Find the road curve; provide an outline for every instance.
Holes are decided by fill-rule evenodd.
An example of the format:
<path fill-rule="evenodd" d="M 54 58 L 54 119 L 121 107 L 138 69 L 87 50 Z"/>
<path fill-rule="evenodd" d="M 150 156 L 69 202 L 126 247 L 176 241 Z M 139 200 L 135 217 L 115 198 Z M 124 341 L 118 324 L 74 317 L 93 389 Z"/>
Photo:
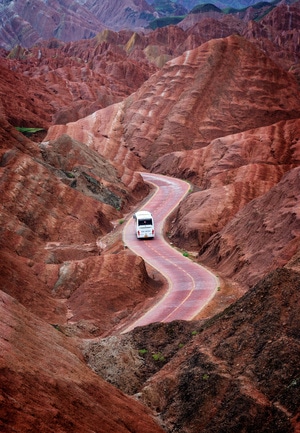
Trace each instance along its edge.
<path fill-rule="evenodd" d="M 188 192 L 189 184 L 181 180 L 151 173 L 141 173 L 143 179 L 156 187 L 155 192 L 143 206 L 140 210 L 149 210 L 154 216 L 156 237 L 152 240 L 140 240 L 136 238 L 134 221 L 133 217 L 128 221 L 123 230 L 123 243 L 136 254 L 143 257 L 145 261 L 160 272 L 168 281 L 169 287 L 165 295 L 141 317 L 122 332 L 127 332 L 138 326 L 142 326 L 156 322 L 169 322 L 175 320 L 192 320 L 199 312 L 213 297 L 219 284 L 216 276 L 206 269 L 190 260 L 168 244 L 165 240 L 163 234 L 164 219 L 169 215 Z"/>

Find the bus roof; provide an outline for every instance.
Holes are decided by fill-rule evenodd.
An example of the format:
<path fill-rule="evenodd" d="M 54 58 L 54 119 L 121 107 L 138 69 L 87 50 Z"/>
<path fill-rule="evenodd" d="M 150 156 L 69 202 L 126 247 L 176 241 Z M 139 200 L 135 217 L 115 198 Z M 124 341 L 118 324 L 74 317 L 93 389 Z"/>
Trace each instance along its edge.
<path fill-rule="evenodd" d="M 152 217 L 152 214 L 148 211 L 139 211 L 135 213 L 136 218 L 147 218 Z"/>

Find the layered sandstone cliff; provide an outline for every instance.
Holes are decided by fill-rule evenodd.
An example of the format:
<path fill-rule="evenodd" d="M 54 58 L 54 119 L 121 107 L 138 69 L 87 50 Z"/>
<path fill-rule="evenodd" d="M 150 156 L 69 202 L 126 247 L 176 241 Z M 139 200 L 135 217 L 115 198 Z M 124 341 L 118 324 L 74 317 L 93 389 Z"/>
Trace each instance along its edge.
<path fill-rule="evenodd" d="M 6 52 L 0 60 L 2 88 L 6 96 L 2 102 L 8 120 L 15 126 L 27 126 L 48 128 L 50 124 L 58 123 L 62 124 L 82 118 L 100 109 L 120 101 L 133 92 L 155 71 L 156 67 L 145 61 L 138 62 L 127 57 L 126 50 L 118 47 L 119 44 L 125 44 L 131 34 L 127 32 L 122 36 L 112 32 L 105 32 L 93 39 L 77 43 L 63 44 L 56 41 L 49 41 L 35 47 L 29 51 L 19 47 L 9 53 L 8 57 Z M 14 83 L 19 83 L 14 88 Z"/>
<path fill-rule="evenodd" d="M 66 133 L 87 143 L 104 155 L 108 142 L 119 142 L 133 153 L 138 155 L 143 165 L 148 168 L 161 156 L 177 150 L 188 150 L 207 146 L 212 139 L 258 127 L 272 124 L 280 120 L 299 117 L 299 105 L 300 98 L 297 83 L 292 76 L 280 69 L 252 44 L 237 36 L 232 36 L 228 38 L 211 41 L 169 62 L 133 94 L 122 103 L 97 112 L 93 115 L 76 123 L 51 127 L 46 138 L 53 138 Z M 87 126 L 89 131 L 89 140 L 87 136 Z"/>
<path fill-rule="evenodd" d="M 297 432 L 299 428 L 299 384 L 297 379 L 299 372 L 299 341 L 297 337 L 299 322 L 299 273 L 286 271 L 282 269 L 267 276 L 238 302 L 213 319 L 198 327 L 196 323 L 192 337 L 171 360 L 145 383 L 141 393 L 141 399 L 158 413 L 167 432 L 184 431 L 188 433 L 201 432 L 207 433 L 242 430 L 271 432 Z M 160 348 L 162 354 L 167 353 L 170 338 L 166 338 Z"/>
<path fill-rule="evenodd" d="M 57 139 L 63 132 L 83 142 L 119 166 L 123 163 L 122 174 L 126 178 L 126 166 L 137 170 L 135 159 L 154 171 L 187 179 L 201 190 L 189 196 L 182 204 L 168 231 L 173 240 L 181 247 L 189 249 L 202 248 L 212 235 L 220 232 L 245 205 L 257 197 L 262 196 L 278 183 L 284 174 L 299 164 L 299 135 L 300 95 L 297 83 L 293 77 L 279 68 L 251 44 L 239 37 L 231 37 L 221 40 L 214 40 L 169 62 L 137 91 L 122 103 L 111 106 L 75 123 L 51 127 L 45 139 Z M 248 285 L 262 276 L 255 263 L 247 264 L 249 281 L 245 282 L 245 275 L 238 279 Z M 239 267 L 233 259 L 233 268 Z M 285 243 L 283 235 L 281 242 Z"/>
<path fill-rule="evenodd" d="M 119 102 L 135 91 L 159 68 L 163 67 L 166 62 L 213 39 L 223 38 L 232 35 L 239 35 L 250 41 L 276 63 L 281 68 L 299 77 L 299 54 L 297 46 L 299 35 L 298 25 L 300 14 L 299 1 L 291 5 L 280 5 L 258 21 L 254 21 L 250 16 L 228 15 L 212 18 L 203 13 L 199 20 L 183 29 L 177 26 L 169 26 L 150 32 L 123 30 L 117 33 L 107 29 L 100 32 L 100 27 L 93 38 L 65 43 L 58 39 L 42 41 L 28 50 L 16 45 L 10 52 L 1 51 L 1 55 L 6 61 L 1 60 L 1 65 L 14 73 L 20 73 L 19 79 L 27 82 L 25 95 L 18 94 L 18 100 L 22 100 L 21 109 L 24 115 L 26 110 L 37 114 L 42 113 L 45 105 L 45 117 L 40 115 L 40 125 L 47 126 L 51 123 L 64 124 L 86 116 L 113 103 Z M 14 111 L 11 121 L 17 126 L 18 117 L 15 109 L 7 111 L 8 115 Z M 13 108 L 13 95 L 7 99 Z M 23 122 L 29 123 L 28 113 Z M 8 79 L 5 73 L 1 70 L 4 80 Z"/>
<path fill-rule="evenodd" d="M 116 432 L 125 433 L 135 431 L 153 433 L 163 433 L 161 429 L 142 405 L 133 399 L 125 395 L 95 374 L 86 364 L 80 352 L 71 339 L 65 336 L 54 327 L 37 317 L 5 292 L 0 291 L 1 364 L 1 414 L 0 427 L 2 432 L 16 432 L 37 431 L 41 433 L 46 432 L 70 431 L 77 432 L 97 431 L 103 433 Z"/>
<path fill-rule="evenodd" d="M 34 427 L 41 432 L 62 430 L 87 431 L 97 427 L 99 431 L 162 431 L 141 406 L 99 378 L 86 364 L 127 393 L 133 393 L 156 413 L 165 431 L 216 432 L 262 428 L 269 433 L 297 432 L 299 428 L 299 347 L 297 334 L 299 327 L 299 175 L 300 99 L 297 81 L 253 45 L 237 35 L 211 41 L 195 49 L 192 36 L 189 41 L 191 50 L 167 63 L 159 72 L 150 68 L 144 39 L 126 32 L 118 34 L 108 32 L 95 39 L 92 52 L 90 42 L 57 46 L 56 57 L 47 58 L 48 49 L 42 48 L 42 59 L 28 57 L 7 60 L 10 69 L 1 69 L 1 232 L 0 269 L 2 293 L 2 361 L 1 400 L 4 404 L 2 431 L 25 431 Z M 152 279 L 148 268 L 141 258 L 128 253 L 120 240 L 122 221 L 149 191 L 138 172 L 147 169 L 180 177 L 191 181 L 191 192 L 169 221 L 168 235 L 177 246 L 198 253 L 198 258 L 224 278 L 215 299 L 220 315 L 212 318 L 215 310 L 211 307 L 204 320 L 188 323 L 154 324 L 124 336 L 117 335 L 122 324 L 141 311 L 163 286 L 159 278 Z M 163 45 L 171 44 L 168 56 L 174 57 L 177 37 L 186 47 L 183 30 L 170 30 L 149 35 L 156 42 L 163 36 Z M 10 126 L 42 126 L 46 130 L 55 117 L 68 124 L 51 126 L 46 136 L 36 136 L 33 142 Z M 247 293 L 237 304 L 233 281 Z M 97 88 L 106 104 L 93 105 Z M 132 75 L 139 53 L 143 53 L 139 69 Z M 162 54 L 152 44 L 147 53 Z M 42 82 L 41 76 L 49 78 L 48 89 Z M 113 340 L 101 341 L 111 333 L 115 333 Z M 125 51 L 135 62 L 126 62 Z M 82 64 L 94 66 L 93 71 Z M 113 42 L 123 46 L 116 49 Z"/>
<path fill-rule="evenodd" d="M 299 220 L 297 209 L 299 201 L 299 180 L 297 174 L 299 163 L 299 148 L 300 126 L 299 119 L 287 121 L 283 121 L 270 126 L 247 131 L 213 140 L 206 148 L 187 152 L 176 152 L 159 159 L 153 169 L 171 175 L 184 177 L 199 188 L 182 202 L 176 214 L 172 216 L 168 231 L 172 240 L 183 248 L 200 249 L 199 255 L 200 261 L 210 264 L 214 268 L 237 280 L 240 284 L 248 286 L 253 284 L 265 273 L 266 269 L 271 270 L 289 261 L 298 252 L 299 238 L 298 228 Z M 222 247 L 222 253 L 218 254 L 218 243 L 230 225 L 232 233 L 227 237 L 228 249 Z M 276 195 L 277 187 L 280 191 L 279 195 L 268 209 L 265 200 Z M 206 261 L 210 242 L 215 245 L 210 251 L 211 260 Z M 243 221 L 243 228 L 239 231 L 237 227 L 241 217 Z M 294 247 L 287 245 L 289 239 L 293 239 Z M 286 218 L 293 220 L 296 225 L 287 222 Z M 286 255 L 285 260 L 279 260 Z M 247 247 L 242 240 L 246 241 Z M 279 232 L 275 230 L 280 227 Z"/>
<path fill-rule="evenodd" d="M 94 279 L 89 276 L 92 268 L 98 269 L 97 275 L 105 281 L 109 272 L 99 255 L 105 244 L 101 248 L 99 241 L 117 225 L 127 211 L 149 192 L 139 174 L 131 172 L 130 187 L 121 182 L 117 170 L 107 161 L 80 143 L 76 143 L 66 136 L 62 137 L 56 142 L 48 142 L 39 147 L 9 125 L 6 121 L 2 119 L 1 134 L 3 141 L 1 147 L 1 265 L 1 284 L 7 293 L 15 298 L 34 313 L 53 323 L 66 324 L 72 307 L 67 305 L 66 301 L 73 293 L 71 280 L 63 296 L 56 294 L 75 271 L 72 266 L 67 265 L 68 261 L 76 262 L 83 282 Z M 144 285 L 147 279 L 146 270 L 132 257 L 120 257 L 120 266 L 133 267 L 137 271 L 132 274 L 132 285 L 141 295 L 140 302 L 146 297 Z M 122 307 L 115 296 L 118 308 L 114 307 L 114 313 L 108 316 L 108 323 L 113 324 L 114 314 L 121 315 Z M 121 281 L 110 282 L 116 288 Z M 97 331 L 98 336 L 102 332 L 101 327 Z M 130 292 L 132 287 L 127 287 L 126 291 Z M 133 304 L 132 310 L 136 304 L 136 297 Z M 111 291 L 108 296 L 114 296 Z"/>

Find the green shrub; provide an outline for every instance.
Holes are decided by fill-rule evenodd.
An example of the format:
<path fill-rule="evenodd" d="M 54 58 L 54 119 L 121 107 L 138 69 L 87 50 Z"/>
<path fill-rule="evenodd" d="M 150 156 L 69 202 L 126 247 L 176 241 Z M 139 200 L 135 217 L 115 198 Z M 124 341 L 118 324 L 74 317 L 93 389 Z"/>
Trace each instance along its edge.
<path fill-rule="evenodd" d="M 75 178 L 75 174 L 71 172 L 64 172 L 67 177 L 70 178 Z"/>
<path fill-rule="evenodd" d="M 157 352 L 159 353 L 152 354 L 152 358 L 156 361 L 164 361 L 165 359 L 161 352 Z"/>
<path fill-rule="evenodd" d="M 36 128 L 20 127 L 16 127 L 17 130 L 25 135 L 30 135 L 40 131 L 44 131 L 44 128 Z"/>

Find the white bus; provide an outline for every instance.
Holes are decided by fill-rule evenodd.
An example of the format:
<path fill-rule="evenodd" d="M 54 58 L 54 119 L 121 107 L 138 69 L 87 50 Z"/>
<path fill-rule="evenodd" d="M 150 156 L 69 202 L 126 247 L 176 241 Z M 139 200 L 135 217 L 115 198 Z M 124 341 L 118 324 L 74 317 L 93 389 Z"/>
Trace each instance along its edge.
<path fill-rule="evenodd" d="M 136 224 L 135 229 L 137 238 L 140 239 L 154 238 L 155 234 L 154 222 L 153 217 L 151 213 L 147 211 L 138 211 L 132 216 L 135 220 Z"/>

